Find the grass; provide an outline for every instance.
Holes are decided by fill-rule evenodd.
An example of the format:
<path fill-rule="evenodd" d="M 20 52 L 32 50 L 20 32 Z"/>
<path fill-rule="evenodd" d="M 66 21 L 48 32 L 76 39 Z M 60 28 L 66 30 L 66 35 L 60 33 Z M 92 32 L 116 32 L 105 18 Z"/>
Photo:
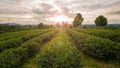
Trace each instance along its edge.
<path fill-rule="evenodd" d="M 112 59 L 111 61 L 106 61 L 101 59 L 95 59 L 95 58 L 93 58 L 93 57 L 82 52 L 82 50 L 81 50 L 83 47 L 80 47 L 80 45 L 84 45 L 83 42 L 86 43 L 86 40 L 83 39 L 88 38 L 88 36 L 87 35 L 84 36 L 84 35 L 82 36 L 82 35 L 79 35 L 80 37 L 78 37 L 78 35 L 74 35 L 74 33 L 78 33 L 78 34 L 81 34 L 81 32 L 72 32 L 73 35 L 73 34 L 75 39 L 80 39 L 78 41 L 74 41 L 78 43 L 75 43 L 77 48 L 80 52 L 81 53 L 81 59 L 83 63 L 83 68 L 119 68 L 120 67 L 119 61 L 116 61 L 116 60 L 113 61 Z M 90 44 L 86 44 L 90 46 L 90 44 L 93 42 L 90 43 Z M 92 45 L 95 45 L 95 42 Z M 102 42 L 99 41 L 99 43 L 98 44 Z M 106 57 L 109 58 L 109 56 Z M 92 38 L 91 40 L 93 40 Z M 96 40 L 96 39 L 93 39 Z M 106 45 L 107 46 L 108 44 Z M 90 40 L 89 41 L 90 41 Z M 81 42 L 82 41 L 82 42 Z M 79 43 L 78 42 L 79 42 Z M 90 52 L 90 51 L 89 52 Z"/>
<path fill-rule="evenodd" d="M 39 48 L 38 52 L 35 52 L 38 54 L 33 55 L 26 59 L 27 61 L 23 62 L 22 60 L 23 64 L 20 68 L 120 68 L 120 66 L 119 61 L 114 60 L 108 61 L 97 59 L 91 56 L 84 53 L 79 49 L 81 48 L 78 48 L 78 44 L 76 44 L 74 39 L 68 35 L 67 31 L 65 30 L 67 29 L 58 29 L 57 32 L 58 30 L 60 31 L 56 34 L 53 33 L 56 31 L 50 31 L 50 34 L 47 32 L 48 33 L 41 31 L 42 32 L 45 34 L 40 34 L 40 37 L 36 37 L 34 40 L 34 42 L 38 44 L 38 50 Z M 16 35 L 12 37 L 12 34 L 7 34 L 9 35 L 5 37 L 7 38 L 0 39 L 3 40 L 3 41 L 8 39 L 15 38 L 16 36 Z M 85 38 L 89 38 L 87 37 L 84 38 L 82 39 L 83 36 L 81 34 L 80 36 L 82 36 L 81 38 L 76 36 L 75 34 L 75 38 L 79 39 L 78 42 L 82 40 L 85 42 Z M 28 46 L 32 44 L 32 42 L 31 41 L 27 44 L 25 45 L 29 45 Z M 88 36 L 93 36 L 93 35 L 88 34 L 84 36 L 90 35 Z M 28 49 L 31 50 L 33 48 L 34 50 L 34 45 L 32 48 Z M 20 52 L 20 51 L 16 51 L 15 55 L 18 52 Z M 34 31 L 38 33 L 40 31 Z M 19 35 L 19 31 L 18 33 L 15 33 Z M 2 36 L 4 34 L 1 34 L 1 38 Z M 80 33 L 84 33 L 85 34 L 84 32 L 80 32 Z M 23 52 L 22 52 L 20 54 L 25 53 Z M 51 35 L 55 35 L 53 36 L 51 37 Z M 30 39 L 27 41 L 31 40 L 33 39 Z M 93 41 L 93 45 L 95 44 Z M 8 36 L 11 35 L 11 37 Z M 97 37 L 99 36 L 94 36 L 96 37 Z M 48 39 L 51 38 L 52 38 L 53 39 Z M 79 44 L 83 43 L 82 42 L 80 43 Z M 6 54 L 6 55 L 10 56 L 7 54 Z M 46 37 L 49 36 L 50 36 L 50 37 Z M 98 37 L 101 38 L 103 37 Z M 93 40 L 95 40 L 94 38 Z M 23 42 L 22 44 L 24 44 Z M 27 51 L 26 53 L 28 53 Z M 30 53 L 32 53 L 31 51 Z M 20 56 L 22 55 L 20 55 L 18 55 Z M 26 54 L 25 56 L 27 56 Z M 12 58 L 14 58 L 13 56 Z M 73 33 L 74 35 L 74 32 Z M 44 39 L 45 38 L 47 39 Z M 99 42 L 100 44 L 100 41 Z M 45 43 L 42 43 L 43 42 Z M 17 50 L 17 47 L 16 48 Z M 108 57 L 109 59 L 109 56 Z"/>
<path fill-rule="evenodd" d="M 109 61 L 99 60 L 92 57 L 81 52 L 81 59 L 83 63 L 83 68 L 119 68 L 120 66 L 119 62 L 113 61 Z"/>
<path fill-rule="evenodd" d="M 32 67 L 33 66 L 32 68 L 77 68 L 81 68 L 82 62 L 81 64 L 80 54 L 76 48 L 75 47 L 72 41 L 71 42 L 71 38 L 68 36 L 66 31 L 65 30 L 61 30 L 56 36 L 56 37 L 51 40 L 51 41 L 47 43 L 43 46 L 39 49 L 41 49 L 39 54 L 36 56 L 34 62 L 35 60 L 36 64 L 34 63 L 32 63 Z M 31 64 L 27 65 L 30 66 Z M 27 68 L 31 68 L 31 67 L 29 67 Z"/>

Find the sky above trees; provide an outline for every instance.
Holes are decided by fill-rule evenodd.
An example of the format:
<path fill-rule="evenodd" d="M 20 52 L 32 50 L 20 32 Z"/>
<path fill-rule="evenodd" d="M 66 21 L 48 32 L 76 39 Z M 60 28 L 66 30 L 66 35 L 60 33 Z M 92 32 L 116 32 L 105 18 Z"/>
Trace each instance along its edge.
<path fill-rule="evenodd" d="M 102 15 L 103 15 L 108 18 L 108 22 L 111 23 L 120 23 L 120 0 L 0 0 L 0 23 L 10 23 L 27 24 L 37 24 L 41 22 L 45 23 L 46 24 L 54 24 L 56 22 L 60 22 L 64 21 L 70 23 L 72 22 L 77 13 L 81 13 L 84 19 L 83 24 L 94 24 L 94 21 L 97 16 Z"/>

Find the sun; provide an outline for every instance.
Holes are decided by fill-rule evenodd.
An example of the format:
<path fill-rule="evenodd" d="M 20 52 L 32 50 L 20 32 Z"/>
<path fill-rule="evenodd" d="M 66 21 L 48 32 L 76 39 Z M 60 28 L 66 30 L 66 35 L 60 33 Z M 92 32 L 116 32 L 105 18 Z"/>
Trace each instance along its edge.
<path fill-rule="evenodd" d="M 57 22 L 61 22 L 59 23 L 63 22 L 70 21 L 72 20 L 66 16 L 62 15 L 58 15 L 60 16 L 56 16 L 49 18 L 50 21 Z"/>
<path fill-rule="evenodd" d="M 28 15 L 23 16 L 28 19 L 28 18 L 32 18 L 34 16 Z"/>

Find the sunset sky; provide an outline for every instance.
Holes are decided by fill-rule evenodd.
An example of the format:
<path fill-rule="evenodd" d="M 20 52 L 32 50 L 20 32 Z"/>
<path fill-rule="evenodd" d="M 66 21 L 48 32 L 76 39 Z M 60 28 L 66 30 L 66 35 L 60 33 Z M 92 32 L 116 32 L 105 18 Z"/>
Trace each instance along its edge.
<path fill-rule="evenodd" d="M 108 18 L 109 23 L 113 23 L 120 24 L 120 0 L 0 0 L 0 23 L 10 23 L 27 24 L 37 24 L 41 22 L 45 23 L 46 24 L 54 24 L 56 22 L 60 22 L 64 21 L 70 23 L 72 22 L 77 13 L 81 13 L 84 19 L 83 24 L 94 24 L 94 21 L 97 16 L 102 15 L 103 15 Z"/>

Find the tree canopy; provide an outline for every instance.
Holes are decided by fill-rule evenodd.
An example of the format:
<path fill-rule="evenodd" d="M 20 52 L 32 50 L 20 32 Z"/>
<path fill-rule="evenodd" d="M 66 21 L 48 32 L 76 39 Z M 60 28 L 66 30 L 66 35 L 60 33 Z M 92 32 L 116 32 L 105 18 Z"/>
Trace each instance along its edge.
<path fill-rule="evenodd" d="M 95 21 L 95 24 L 98 26 L 106 26 L 107 24 L 107 18 L 106 18 L 102 15 L 101 15 L 97 17 Z"/>
<path fill-rule="evenodd" d="M 73 22 L 73 26 L 76 27 L 82 24 L 83 20 L 83 18 L 81 14 L 79 12 L 76 17 L 75 17 Z"/>
<path fill-rule="evenodd" d="M 45 24 L 42 23 L 38 24 L 39 29 L 40 28 L 43 28 L 45 26 L 43 25 Z"/>

